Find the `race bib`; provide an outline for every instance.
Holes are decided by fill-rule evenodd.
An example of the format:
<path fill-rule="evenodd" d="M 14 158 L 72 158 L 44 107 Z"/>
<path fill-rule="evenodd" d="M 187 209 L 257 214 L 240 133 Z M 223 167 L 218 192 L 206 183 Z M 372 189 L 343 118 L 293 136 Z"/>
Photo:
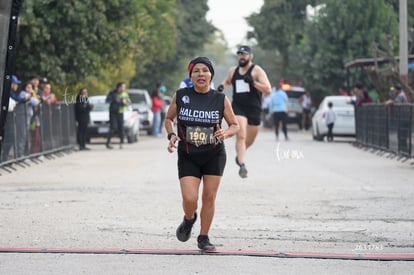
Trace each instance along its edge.
<path fill-rule="evenodd" d="M 212 127 L 203 127 L 195 126 L 197 127 L 188 126 L 186 130 L 186 141 L 197 146 L 197 147 L 201 145 L 212 144 L 215 142 L 214 135 L 214 128 Z"/>
<path fill-rule="evenodd" d="M 249 84 L 242 79 L 239 79 L 235 81 L 236 87 L 235 92 L 238 93 L 245 93 L 250 92 L 250 88 Z"/>

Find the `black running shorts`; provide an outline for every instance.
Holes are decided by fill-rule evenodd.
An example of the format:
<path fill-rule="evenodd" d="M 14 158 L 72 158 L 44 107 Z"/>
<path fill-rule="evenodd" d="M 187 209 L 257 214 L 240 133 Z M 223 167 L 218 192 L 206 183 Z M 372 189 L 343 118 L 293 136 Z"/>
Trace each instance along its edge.
<path fill-rule="evenodd" d="M 257 110 L 253 108 L 249 108 L 242 106 L 239 105 L 233 102 L 232 105 L 233 110 L 235 114 L 235 115 L 247 117 L 248 125 L 252 125 L 256 126 L 260 125 L 261 121 L 261 109 L 259 110 Z"/>
<path fill-rule="evenodd" d="M 209 175 L 222 176 L 226 162 L 226 153 L 225 148 L 221 148 L 218 150 L 207 151 L 209 152 L 188 154 L 182 151 L 178 151 L 178 174 L 179 178 L 187 176 L 191 176 L 196 177 L 201 179 L 203 175 Z"/>

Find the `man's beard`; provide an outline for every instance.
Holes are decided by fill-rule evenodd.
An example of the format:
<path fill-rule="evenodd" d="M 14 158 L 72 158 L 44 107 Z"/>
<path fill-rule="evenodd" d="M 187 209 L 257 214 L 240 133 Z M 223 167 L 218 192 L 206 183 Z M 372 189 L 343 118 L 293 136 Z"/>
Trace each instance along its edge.
<path fill-rule="evenodd" d="M 244 67 L 248 65 L 250 60 L 239 60 L 239 65 L 240 67 Z"/>

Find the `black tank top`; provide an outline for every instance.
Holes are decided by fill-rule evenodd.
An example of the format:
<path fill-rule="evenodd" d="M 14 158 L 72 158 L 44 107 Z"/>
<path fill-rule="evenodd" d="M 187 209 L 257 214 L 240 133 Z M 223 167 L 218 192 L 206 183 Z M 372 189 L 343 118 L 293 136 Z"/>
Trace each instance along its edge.
<path fill-rule="evenodd" d="M 176 93 L 177 117 L 177 135 L 180 137 L 181 141 L 178 146 L 178 150 L 185 151 L 188 153 L 201 152 L 207 151 L 213 149 L 218 149 L 222 147 L 224 143 L 218 143 L 214 142 L 203 145 L 195 145 L 188 141 L 188 128 L 194 129 L 197 127 L 210 129 L 215 132 L 217 124 L 221 126 L 221 125 L 224 114 L 224 103 L 225 95 L 216 91 L 211 89 L 208 93 L 204 94 L 196 92 L 193 87 L 180 89 Z"/>
<path fill-rule="evenodd" d="M 250 75 L 255 65 L 253 64 L 243 76 L 239 72 L 240 65 L 235 70 L 231 81 L 233 86 L 233 104 L 235 104 L 242 108 L 244 107 L 250 110 L 254 110 L 261 111 L 261 92 L 252 85 L 250 85 L 243 80 L 245 75 Z"/>

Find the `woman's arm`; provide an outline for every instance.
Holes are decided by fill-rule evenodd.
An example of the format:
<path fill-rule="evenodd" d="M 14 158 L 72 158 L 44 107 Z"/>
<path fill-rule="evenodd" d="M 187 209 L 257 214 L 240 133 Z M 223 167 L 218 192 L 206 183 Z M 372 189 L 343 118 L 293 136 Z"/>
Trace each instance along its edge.
<path fill-rule="evenodd" d="M 172 97 L 171 103 L 167 112 L 164 123 L 166 131 L 169 135 L 169 143 L 167 148 L 168 152 L 172 153 L 177 146 L 174 144 L 181 139 L 174 133 L 174 121 L 177 115 L 176 94 Z"/>
<path fill-rule="evenodd" d="M 228 128 L 226 130 L 219 128 L 215 133 L 215 137 L 222 141 L 227 138 L 231 137 L 236 134 L 239 130 L 239 125 L 236 117 L 233 111 L 230 101 L 226 95 L 224 103 L 224 118 L 228 124 Z"/>

